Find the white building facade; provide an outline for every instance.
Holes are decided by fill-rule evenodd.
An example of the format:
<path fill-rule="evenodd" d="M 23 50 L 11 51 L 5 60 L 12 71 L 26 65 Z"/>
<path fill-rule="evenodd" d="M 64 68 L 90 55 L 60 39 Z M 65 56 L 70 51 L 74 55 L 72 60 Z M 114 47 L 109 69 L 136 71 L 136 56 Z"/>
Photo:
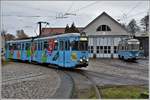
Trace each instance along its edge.
<path fill-rule="evenodd" d="M 89 38 L 89 44 L 88 42 L 89 50 L 89 57 L 94 58 L 92 57 L 101 58 L 118 58 L 117 52 L 118 48 L 118 44 L 121 39 L 128 38 L 128 32 L 115 20 L 110 16 L 104 12 L 100 15 L 85 27 L 83 30 Z"/>

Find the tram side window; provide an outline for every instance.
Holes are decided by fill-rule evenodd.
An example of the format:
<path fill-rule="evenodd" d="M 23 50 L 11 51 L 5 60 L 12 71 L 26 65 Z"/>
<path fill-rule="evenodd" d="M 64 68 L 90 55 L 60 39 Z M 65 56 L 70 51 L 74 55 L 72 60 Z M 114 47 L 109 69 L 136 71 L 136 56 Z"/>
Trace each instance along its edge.
<path fill-rule="evenodd" d="M 26 43 L 25 50 L 26 50 L 30 49 L 30 43 Z"/>
<path fill-rule="evenodd" d="M 14 51 L 15 50 L 17 50 L 17 44 L 13 44 Z"/>
<path fill-rule="evenodd" d="M 40 47 L 41 45 L 41 49 L 42 51 L 44 47 L 43 46 L 43 42 L 42 41 Z"/>
<path fill-rule="evenodd" d="M 9 50 L 10 50 L 14 49 L 12 44 L 10 42 L 9 46 Z"/>
<path fill-rule="evenodd" d="M 65 41 L 65 50 L 70 50 L 70 42 L 69 41 Z"/>
<path fill-rule="evenodd" d="M 41 44 L 42 43 L 38 42 L 38 50 L 41 50 Z"/>
<path fill-rule="evenodd" d="M 37 42 L 33 45 L 35 45 L 35 50 L 37 50 Z"/>
<path fill-rule="evenodd" d="M 21 44 L 19 42 L 17 45 L 17 50 L 21 50 Z"/>
<path fill-rule="evenodd" d="M 58 42 L 55 42 L 54 49 L 54 50 L 58 50 Z"/>
<path fill-rule="evenodd" d="M 47 49 L 48 47 L 48 42 L 46 41 L 44 41 L 44 49 Z"/>
<path fill-rule="evenodd" d="M 22 43 L 21 51 L 22 50 L 24 50 L 24 43 Z"/>
<path fill-rule="evenodd" d="M 78 50 L 78 41 L 73 41 L 72 44 L 72 50 Z"/>
<path fill-rule="evenodd" d="M 107 53 L 107 46 L 104 46 L 104 53 Z"/>
<path fill-rule="evenodd" d="M 60 50 L 64 50 L 64 48 L 63 41 L 60 41 Z"/>

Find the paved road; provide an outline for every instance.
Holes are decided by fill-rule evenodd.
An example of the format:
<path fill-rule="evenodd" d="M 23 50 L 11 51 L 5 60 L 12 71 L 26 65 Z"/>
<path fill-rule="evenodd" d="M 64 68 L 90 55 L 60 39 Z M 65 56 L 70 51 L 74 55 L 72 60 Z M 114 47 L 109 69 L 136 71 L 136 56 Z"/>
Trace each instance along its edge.
<path fill-rule="evenodd" d="M 58 72 L 52 69 L 37 65 L 21 63 L 11 62 L 10 63 L 2 67 L 2 98 L 6 98 L 31 99 L 29 98 L 36 99 L 61 98 L 62 96 L 63 98 L 67 98 L 65 94 L 67 93 L 69 95 L 71 94 L 66 90 L 71 91 L 72 83 L 71 81 L 66 81 L 71 79 L 67 76 L 63 76 L 63 74 L 61 74 L 61 78 L 58 73 Z M 91 59 L 88 67 L 82 69 L 89 70 L 86 72 L 88 72 L 90 76 L 96 84 L 100 86 L 105 85 L 128 85 L 135 84 L 133 85 L 144 84 L 148 84 L 148 61 L 146 60 L 138 60 L 138 61 L 134 63 L 121 61 L 116 59 L 101 59 L 93 60 Z M 85 92 L 90 88 L 90 83 L 80 75 L 73 73 L 69 72 L 74 79 L 76 86 L 75 92 L 76 91 L 80 91 L 74 95 L 76 99 L 78 96 L 82 98 L 82 94 L 89 95 Z"/>
<path fill-rule="evenodd" d="M 94 79 L 97 84 L 100 85 L 105 85 L 112 84 L 119 85 L 136 84 L 148 84 L 148 61 L 146 60 L 139 60 L 136 62 L 135 63 L 131 62 L 127 62 L 121 61 L 117 59 L 97 59 L 95 60 L 91 59 L 88 67 L 83 69 L 85 69 L 91 71 L 95 71 L 92 73 L 91 74 L 91 75 Z M 98 72 L 99 73 L 95 73 L 94 75 L 94 72 Z"/>
<path fill-rule="evenodd" d="M 53 70 L 49 68 L 43 67 L 37 65 L 33 65 L 29 64 L 21 63 L 10 62 L 10 64 L 8 64 L 2 67 L 2 98 L 9 98 L 26 99 L 31 99 L 29 98 L 36 99 L 43 99 L 50 98 L 55 94 L 57 89 L 59 88 L 61 81 L 59 75 Z"/>

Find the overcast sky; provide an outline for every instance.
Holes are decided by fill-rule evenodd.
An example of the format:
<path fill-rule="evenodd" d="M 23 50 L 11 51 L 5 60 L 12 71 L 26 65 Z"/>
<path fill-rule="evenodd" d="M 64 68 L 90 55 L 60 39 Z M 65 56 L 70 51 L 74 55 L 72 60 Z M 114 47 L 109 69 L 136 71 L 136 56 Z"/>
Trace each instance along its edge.
<path fill-rule="evenodd" d="M 67 23 L 68 24 L 70 25 L 73 21 L 77 27 L 84 27 L 90 22 L 93 20 L 104 11 L 114 18 L 116 20 L 120 19 L 120 21 L 119 22 L 128 24 L 128 23 L 132 18 L 136 19 L 138 24 L 139 24 L 139 20 L 144 17 L 147 13 L 149 8 L 149 1 L 144 1 L 140 0 L 142 1 L 2 1 L 1 4 L 1 21 L 2 29 L 7 30 L 7 32 L 11 33 L 15 35 L 16 34 L 16 30 L 21 29 L 23 29 L 27 34 L 31 36 L 35 36 L 36 35 L 35 30 L 38 34 L 37 22 L 40 21 L 45 21 L 50 23 L 50 25 L 46 27 L 65 27 Z M 73 15 L 70 15 L 62 16 L 66 13 L 70 13 Z M 66 17 L 64 18 L 55 18 L 57 17 L 61 16 L 59 17 Z M 43 27 L 45 27 L 44 24 Z"/>

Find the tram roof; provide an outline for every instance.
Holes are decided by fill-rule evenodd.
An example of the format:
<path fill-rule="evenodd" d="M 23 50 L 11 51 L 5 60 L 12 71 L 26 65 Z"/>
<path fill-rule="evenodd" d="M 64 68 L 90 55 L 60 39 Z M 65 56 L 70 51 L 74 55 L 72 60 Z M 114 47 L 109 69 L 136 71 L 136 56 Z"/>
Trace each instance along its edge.
<path fill-rule="evenodd" d="M 49 36 L 37 37 L 32 37 L 23 39 L 19 39 L 8 41 L 7 42 L 7 43 L 16 42 L 25 42 L 33 40 L 40 40 L 53 38 L 64 37 L 76 36 L 80 36 L 80 33 L 65 33 L 67 34 L 62 34 Z"/>
<path fill-rule="evenodd" d="M 132 41 L 130 42 L 134 41 L 135 41 L 135 42 L 140 40 L 136 39 L 129 39 L 128 42 Z"/>

